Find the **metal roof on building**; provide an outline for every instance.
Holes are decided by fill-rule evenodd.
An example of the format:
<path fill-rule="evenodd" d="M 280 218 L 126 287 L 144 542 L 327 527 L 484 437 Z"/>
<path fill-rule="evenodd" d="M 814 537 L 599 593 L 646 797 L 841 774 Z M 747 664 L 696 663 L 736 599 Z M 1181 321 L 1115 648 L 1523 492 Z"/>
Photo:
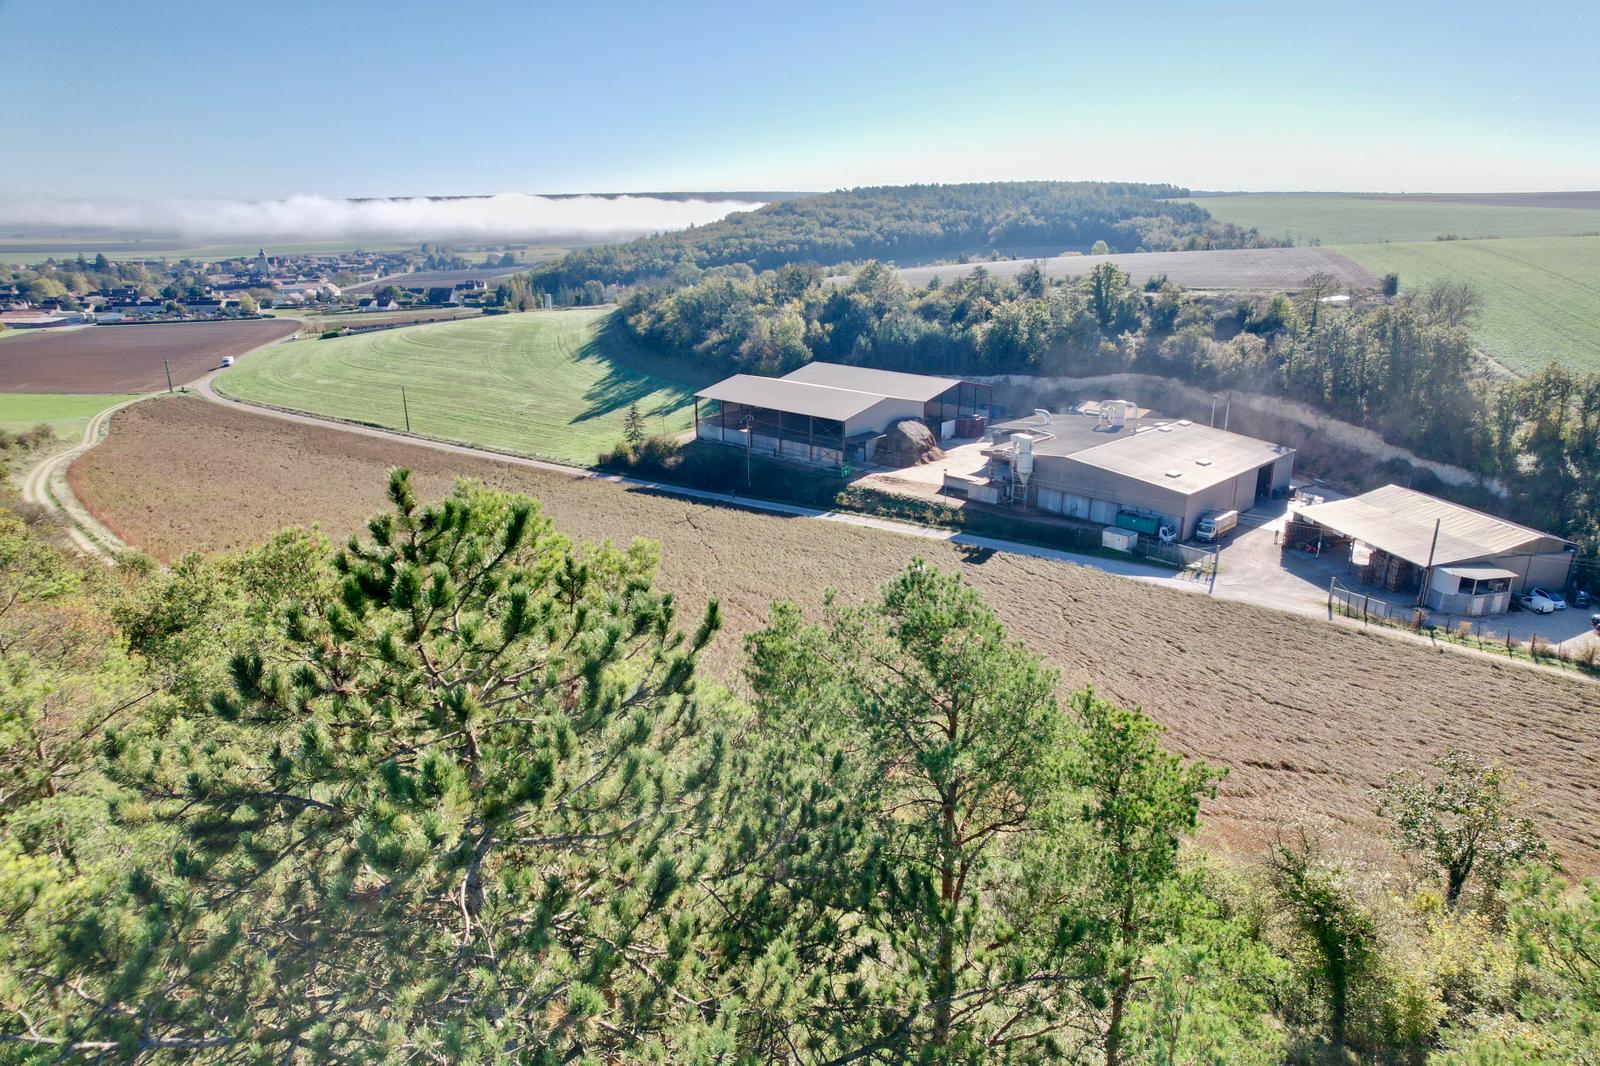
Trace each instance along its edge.
<path fill-rule="evenodd" d="M 882 395 L 806 383 L 786 378 L 772 378 L 739 373 L 696 393 L 698 398 L 730 402 L 814 417 L 844 421 L 868 410 L 885 399 Z"/>
<path fill-rule="evenodd" d="M 1437 567 L 1438 571 L 1461 578 L 1473 580 L 1514 579 L 1519 576 L 1515 572 L 1488 564 L 1460 564 L 1458 565 Z"/>
<path fill-rule="evenodd" d="M 1186 495 L 1198 492 L 1271 463 L 1293 452 L 1292 448 L 1183 420 L 1159 425 L 1146 426 L 1110 442 L 1072 453 L 1071 460 Z"/>
<path fill-rule="evenodd" d="M 1426 494 L 1391 484 L 1356 497 L 1313 505 L 1299 510 L 1302 517 L 1422 567 L 1437 566 L 1511 554 L 1533 554 L 1563 551 L 1570 542 L 1551 534 L 1545 533 Z M 1438 526 L 1438 543 L 1434 545 L 1435 522 Z"/>
<path fill-rule="evenodd" d="M 925 403 L 963 382 L 956 379 L 890 371 L 826 362 L 812 361 L 784 376 L 783 380 L 876 394 L 880 397 L 889 397 Z"/>

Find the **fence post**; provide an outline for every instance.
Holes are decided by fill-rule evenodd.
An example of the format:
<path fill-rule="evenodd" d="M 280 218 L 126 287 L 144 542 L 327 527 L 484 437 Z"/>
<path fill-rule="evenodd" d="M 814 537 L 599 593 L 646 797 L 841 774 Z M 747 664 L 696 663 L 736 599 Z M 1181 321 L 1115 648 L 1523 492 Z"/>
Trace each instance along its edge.
<path fill-rule="evenodd" d="M 1364 597 L 1363 606 L 1363 621 L 1364 627 L 1368 622 L 1368 616 L 1370 601 L 1370 594 L 1366 594 Z"/>
<path fill-rule="evenodd" d="M 1330 619 L 1333 617 L 1333 610 L 1334 590 L 1336 582 L 1336 577 L 1330 577 L 1330 582 L 1328 596 L 1328 611 Z"/>

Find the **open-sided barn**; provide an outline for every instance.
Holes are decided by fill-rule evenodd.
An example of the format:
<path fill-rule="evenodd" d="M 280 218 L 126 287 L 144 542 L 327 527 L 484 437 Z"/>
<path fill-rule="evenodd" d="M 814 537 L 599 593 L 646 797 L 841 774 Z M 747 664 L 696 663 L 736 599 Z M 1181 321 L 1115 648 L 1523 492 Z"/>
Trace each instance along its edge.
<path fill-rule="evenodd" d="M 924 422 L 937 438 L 951 437 L 959 420 L 988 412 L 992 387 L 956 379 L 878 370 L 814 361 L 779 379 L 740 373 L 696 393 L 696 438 L 738 445 L 759 452 L 816 464 L 841 465 L 851 459 L 870 460 L 876 440 L 895 423 L 908 418 Z"/>
<path fill-rule="evenodd" d="M 1391 484 L 1356 497 L 1300 507 L 1291 517 L 1291 534 L 1302 539 L 1314 535 L 1327 547 L 1350 545 L 1365 582 L 1394 591 L 1427 589 L 1426 602 L 1434 609 L 1469 615 L 1497 613 L 1506 609 L 1511 596 L 1531 587 L 1563 588 L 1569 583 L 1576 557 L 1574 545 L 1565 539 L 1417 491 Z"/>

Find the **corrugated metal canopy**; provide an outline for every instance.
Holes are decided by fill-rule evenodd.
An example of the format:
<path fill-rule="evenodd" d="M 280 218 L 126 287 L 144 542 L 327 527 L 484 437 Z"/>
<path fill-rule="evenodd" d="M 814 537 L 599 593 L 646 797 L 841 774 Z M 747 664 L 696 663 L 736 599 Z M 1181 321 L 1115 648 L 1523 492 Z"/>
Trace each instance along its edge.
<path fill-rule="evenodd" d="M 740 374 L 723 380 L 697 393 L 698 398 L 729 402 L 820 418 L 844 421 L 869 409 L 883 400 L 882 396 L 779 378 Z"/>
<path fill-rule="evenodd" d="M 1438 543 L 1431 556 L 1435 566 L 1509 554 L 1531 554 L 1563 551 L 1570 541 L 1404 487 L 1388 485 L 1359 496 L 1305 507 L 1299 512 L 1309 520 L 1422 567 L 1427 567 L 1437 521 L 1439 530 Z"/>
<path fill-rule="evenodd" d="M 1294 451 L 1284 446 L 1199 424 L 1176 422 L 1158 426 L 1141 427 L 1134 433 L 1098 446 L 1075 452 L 1071 460 L 1184 494 L 1192 494 L 1275 461 Z"/>
<path fill-rule="evenodd" d="M 917 402 L 926 402 L 961 383 L 960 379 L 954 379 L 882 370 L 827 362 L 813 361 L 784 376 L 785 380 L 869 393 Z"/>
<path fill-rule="evenodd" d="M 1450 575 L 1469 580 L 1514 579 L 1519 576 L 1513 571 L 1487 564 L 1462 564 L 1460 565 L 1437 567 L 1438 570 Z"/>

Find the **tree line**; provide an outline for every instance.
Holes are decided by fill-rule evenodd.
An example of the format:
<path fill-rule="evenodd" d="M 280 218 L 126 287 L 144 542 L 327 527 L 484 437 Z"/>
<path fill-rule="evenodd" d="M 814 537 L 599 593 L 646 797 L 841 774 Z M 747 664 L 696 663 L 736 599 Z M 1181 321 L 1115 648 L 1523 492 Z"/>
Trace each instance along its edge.
<path fill-rule="evenodd" d="M 1593 1058 L 1600 1011 L 1600 888 L 1562 886 L 1512 777 L 1492 761 L 1458 753 L 1389 780 L 1378 799 L 1397 852 L 1388 867 L 1354 862 L 1313 819 L 1289 820 L 1253 862 L 1211 856 L 1191 843 L 1222 771 L 1169 752 L 1151 716 L 1061 683 L 960 580 L 915 562 L 862 603 L 830 596 L 819 613 L 781 602 L 745 641 L 738 691 L 707 675 L 699 660 L 723 622 L 716 602 L 690 618 L 655 582 L 655 547 L 572 544 L 532 500 L 464 483 L 437 505 L 419 502 L 403 469 L 390 477 L 390 507 L 338 551 L 309 531 L 288 531 L 244 554 L 103 567 L 73 563 L 8 514 L 0 528 L 0 1061 L 904 1063 L 1571 1062 Z"/>
<path fill-rule="evenodd" d="M 859 188 L 776 202 L 702 226 L 576 251 L 532 272 L 532 287 L 542 291 L 581 290 L 588 281 L 611 287 L 669 279 L 678 284 L 693 282 L 704 269 L 742 263 L 760 271 L 798 262 L 832 265 L 873 259 L 920 260 L 1013 253 L 1054 255 L 1090 251 L 1098 244 L 1113 252 L 1223 247 L 1260 247 L 1281 243 L 1216 220 L 1197 204 L 1171 202 L 1189 190 L 1165 184 L 1082 182 L 1009 182 L 954 185 L 919 185 Z"/>
<path fill-rule="evenodd" d="M 948 279 L 911 289 L 890 265 L 873 262 L 836 284 L 817 266 L 791 265 L 758 274 L 745 267 L 723 267 L 691 285 L 640 288 L 621 307 L 627 327 L 644 345 L 738 372 L 782 374 L 814 358 L 922 373 L 1090 375 L 1129 371 L 1167 376 L 1205 388 L 1230 388 L 1285 395 L 1362 426 L 1423 456 L 1497 478 L 1509 488 L 1513 516 L 1576 540 L 1590 559 L 1600 553 L 1600 377 L 1552 364 L 1523 380 L 1491 373 L 1471 337 L 1480 298 L 1469 285 L 1441 281 L 1410 295 L 1355 294 L 1346 306 L 1325 301 L 1340 289 L 1332 275 L 1312 275 L 1292 293 L 1260 298 L 1193 295 L 1160 278 L 1137 287 L 1115 263 L 1102 263 L 1079 279 L 1049 279 L 1032 264 L 1007 281 L 981 267 L 956 267 Z"/>

